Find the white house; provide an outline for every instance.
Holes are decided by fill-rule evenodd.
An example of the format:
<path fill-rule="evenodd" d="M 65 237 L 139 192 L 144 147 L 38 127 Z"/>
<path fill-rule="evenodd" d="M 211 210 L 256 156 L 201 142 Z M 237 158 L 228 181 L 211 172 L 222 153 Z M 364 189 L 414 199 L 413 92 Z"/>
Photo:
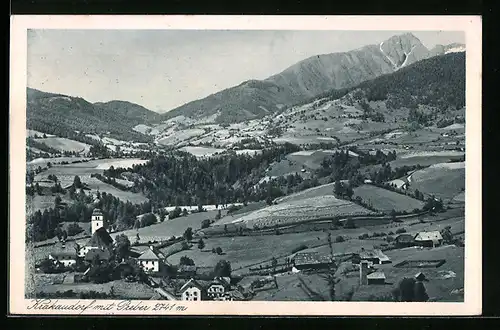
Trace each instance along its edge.
<path fill-rule="evenodd" d="M 227 291 L 230 287 L 230 278 L 226 277 L 216 277 L 210 284 L 207 290 L 207 293 L 208 297 L 214 300 L 226 300 L 226 293 Z"/>
<path fill-rule="evenodd" d="M 181 294 L 181 299 L 184 301 L 199 301 L 204 300 L 205 296 L 204 287 L 194 279 L 191 279 L 183 285 L 180 290 Z"/>
<path fill-rule="evenodd" d="M 159 272 L 160 270 L 160 259 L 156 253 L 155 253 L 151 247 L 150 248 L 140 255 L 137 259 L 139 263 L 146 272 Z"/>
<path fill-rule="evenodd" d="M 76 251 L 67 250 L 69 251 L 59 251 L 50 253 L 48 257 L 49 259 L 55 261 L 53 262 L 58 262 L 62 263 L 65 267 L 68 267 L 73 265 L 77 263 L 76 262 L 77 256 Z"/>

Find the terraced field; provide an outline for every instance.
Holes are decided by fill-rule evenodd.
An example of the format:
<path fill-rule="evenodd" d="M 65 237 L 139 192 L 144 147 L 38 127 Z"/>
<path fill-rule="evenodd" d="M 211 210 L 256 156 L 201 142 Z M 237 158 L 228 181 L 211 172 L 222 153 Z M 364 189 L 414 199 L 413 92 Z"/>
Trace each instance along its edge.
<path fill-rule="evenodd" d="M 344 217 L 353 216 L 374 214 L 374 213 L 352 202 L 338 199 L 333 196 L 332 195 L 305 198 L 270 206 L 250 213 L 235 220 L 234 222 L 244 224 L 247 228 L 260 227 L 272 227 L 276 225 L 284 225 L 291 224 L 307 220 L 312 220 L 324 218 Z"/>

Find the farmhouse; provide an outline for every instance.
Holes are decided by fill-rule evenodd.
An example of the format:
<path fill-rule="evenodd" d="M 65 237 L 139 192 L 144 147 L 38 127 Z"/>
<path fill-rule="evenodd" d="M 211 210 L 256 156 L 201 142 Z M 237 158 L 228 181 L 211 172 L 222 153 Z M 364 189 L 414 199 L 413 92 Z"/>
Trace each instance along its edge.
<path fill-rule="evenodd" d="M 111 256 L 110 252 L 108 249 L 98 248 L 94 248 L 96 249 L 92 249 L 87 252 L 84 258 L 85 261 L 90 262 L 98 261 L 99 262 L 106 261 L 110 260 Z"/>
<path fill-rule="evenodd" d="M 294 267 L 299 270 L 306 269 L 323 269 L 328 268 L 332 263 L 332 259 L 328 256 L 319 254 L 318 252 L 310 252 L 306 253 L 298 253 L 293 257 L 292 262 Z"/>
<path fill-rule="evenodd" d="M 160 259 L 156 253 L 154 252 L 152 248 L 150 248 L 140 255 L 137 259 L 139 263 L 143 268 L 146 272 L 159 272 L 160 270 Z"/>
<path fill-rule="evenodd" d="M 191 279 L 183 285 L 180 289 L 181 296 L 181 300 L 186 301 L 197 301 L 206 300 L 207 296 L 205 287 L 206 287 L 205 283 L 198 281 L 194 279 Z"/>
<path fill-rule="evenodd" d="M 215 300 L 227 300 L 227 296 L 226 295 L 228 289 L 230 289 L 230 278 L 226 277 L 216 277 L 210 284 L 207 289 L 207 294 L 210 299 Z"/>
<path fill-rule="evenodd" d="M 439 245 L 442 243 L 443 239 L 439 231 L 432 231 L 428 232 L 419 232 L 419 233 L 415 235 L 414 240 L 417 245 L 430 247 L 434 247 Z"/>
<path fill-rule="evenodd" d="M 399 234 L 395 239 L 395 243 L 398 248 L 409 247 L 415 245 L 414 236 L 410 234 Z"/>
<path fill-rule="evenodd" d="M 68 267 L 73 265 L 76 264 L 77 256 L 77 254 L 75 250 L 68 249 L 70 250 L 62 251 L 55 251 L 49 254 L 49 259 L 55 261 L 53 262 L 58 262 L 62 263 L 65 267 Z"/>
<path fill-rule="evenodd" d="M 390 258 L 386 255 L 380 250 L 378 249 L 374 249 L 376 250 L 368 251 L 362 251 L 358 254 L 357 258 L 359 258 L 360 262 L 365 261 L 370 262 L 374 264 L 384 264 L 389 263 L 391 262 Z"/>

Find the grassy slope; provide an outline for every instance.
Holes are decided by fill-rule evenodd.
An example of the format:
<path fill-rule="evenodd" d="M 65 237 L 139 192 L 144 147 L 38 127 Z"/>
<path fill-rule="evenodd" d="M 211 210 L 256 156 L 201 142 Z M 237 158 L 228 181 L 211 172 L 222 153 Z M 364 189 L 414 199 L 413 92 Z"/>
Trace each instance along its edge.
<path fill-rule="evenodd" d="M 424 203 L 418 200 L 405 195 L 390 191 L 386 189 L 377 187 L 372 185 L 363 185 L 354 189 L 354 196 L 360 196 L 364 201 L 372 204 L 375 209 L 387 212 L 391 211 L 393 209 L 397 211 L 410 211 L 416 208 L 422 209 Z"/>

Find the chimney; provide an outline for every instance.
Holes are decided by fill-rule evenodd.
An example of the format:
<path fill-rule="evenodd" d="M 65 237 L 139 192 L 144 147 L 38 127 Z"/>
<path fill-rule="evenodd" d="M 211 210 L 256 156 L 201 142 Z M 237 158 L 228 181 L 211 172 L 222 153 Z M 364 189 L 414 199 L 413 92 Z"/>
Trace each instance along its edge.
<path fill-rule="evenodd" d="M 360 266 L 360 285 L 367 285 L 368 283 L 367 277 L 368 273 L 368 262 L 366 261 L 361 261 Z"/>

